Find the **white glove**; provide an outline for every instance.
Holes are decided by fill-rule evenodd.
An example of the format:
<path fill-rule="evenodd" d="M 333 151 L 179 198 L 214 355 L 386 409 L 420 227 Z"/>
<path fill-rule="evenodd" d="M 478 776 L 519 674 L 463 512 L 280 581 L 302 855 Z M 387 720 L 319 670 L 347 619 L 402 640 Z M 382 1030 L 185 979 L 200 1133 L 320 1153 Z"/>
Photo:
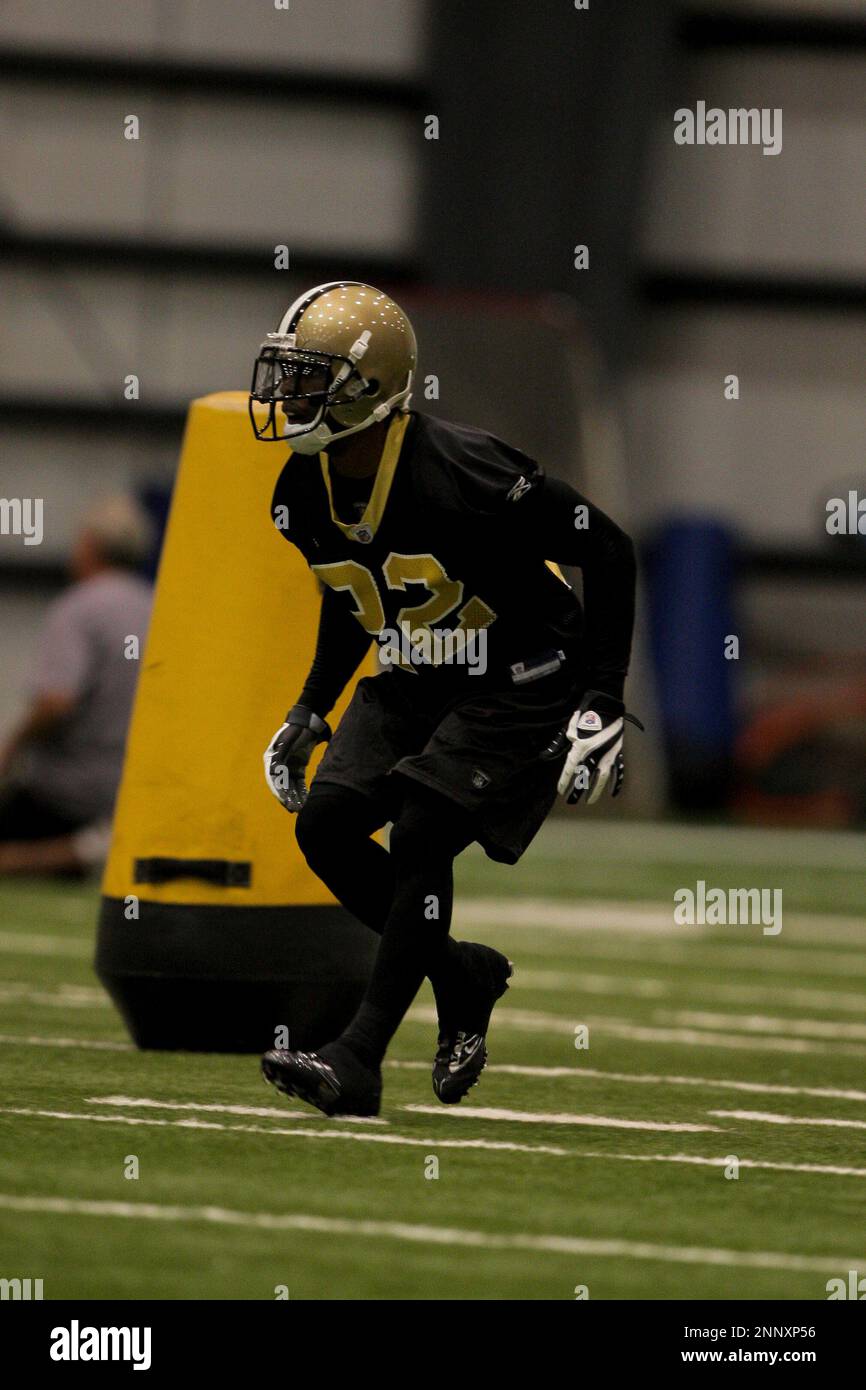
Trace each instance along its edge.
<path fill-rule="evenodd" d="M 265 779 L 272 793 L 286 809 L 293 813 L 300 812 L 307 798 L 306 769 L 313 751 L 319 742 L 331 739 L 331 730 L 326 721 L 307 708 L 296 704 L 289 712 L 284 723 L 274 736 L 263 756 Z"/>
<path fill-rule="evenodd" d="M 612 796 L 618 796 L 624 780 L 623 735 L 625 718 L 643 728 L 639 721 L 626 713 L 623 703 L 602 692 L 591 690 L 586 692 L 579 707 L 572 716 L 566 729 L 557 735 L 541 756 L 551 760 L 567 753 L 558 784 L 558 791 L 569 804 L 574 804 L 587 792 L 587 804 L 593 804 L 610 784 Z"/>

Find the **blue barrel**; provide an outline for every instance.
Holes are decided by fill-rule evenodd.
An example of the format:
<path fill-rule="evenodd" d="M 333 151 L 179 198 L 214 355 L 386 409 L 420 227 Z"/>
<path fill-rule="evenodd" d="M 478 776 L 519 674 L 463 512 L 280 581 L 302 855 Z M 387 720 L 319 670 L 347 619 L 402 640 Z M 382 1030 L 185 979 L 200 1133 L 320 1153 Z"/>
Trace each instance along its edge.
<path fill-rule="evenodd" d="M 735 542 L 731 529 L 717 518 L 683 515 L 665 521 L 649 551 L 647 570 L 653 662 L 657 681 L 659 710 L 668 760 L 672 798 L 680 810 L 718 811 L 726 806 L 731 788 L 735 726 L 735 691 L 740 660 L 725 656 L 730 636 L 741 636 L 735 617 L 733 595 L 737 563 Z"/>

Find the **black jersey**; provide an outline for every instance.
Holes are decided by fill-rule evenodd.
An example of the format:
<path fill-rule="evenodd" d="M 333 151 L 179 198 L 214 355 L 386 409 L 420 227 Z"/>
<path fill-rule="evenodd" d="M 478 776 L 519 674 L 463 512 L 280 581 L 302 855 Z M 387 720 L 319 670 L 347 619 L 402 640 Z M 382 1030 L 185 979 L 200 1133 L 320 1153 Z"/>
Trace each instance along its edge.
<path fill-rule="evenodd" d="M 271 505 L 274 521 L 369 636 L 390 640 L 390 634 L 408 634 L 420 659 L 412 664 L 418 673 L 443 663 L 460 664 L 461 643 L 468 638 L 477 646 L 481 632 L 488 668 L 497 670 L 578 637 L 582 612 L 576 595 L 549 561 L 574 558 L 545 553 L 545 534 L 539 534 L 537 499 L 545 481 L 544 469 L 527 455 L 485 432 L 409 411 L 393 417 L 371 493 L 364 504 L 363 487 L 334 476 L 326 456 L 291 456 L 279 478 Z"/>

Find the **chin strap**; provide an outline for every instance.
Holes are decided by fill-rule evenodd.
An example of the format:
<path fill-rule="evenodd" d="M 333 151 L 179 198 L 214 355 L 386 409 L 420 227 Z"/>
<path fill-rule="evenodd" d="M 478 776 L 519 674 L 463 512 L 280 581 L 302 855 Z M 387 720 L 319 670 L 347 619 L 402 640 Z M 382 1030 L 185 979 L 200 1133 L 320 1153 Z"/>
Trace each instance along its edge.
<path fill-rule="evenodd" d="M 337 431 L 331 431 L 324 418 L 327 407 L 322 407 L 323 419 L 312 429 L 308 429 L 293 435 L 288 424 L 283 436 L 294 451 L 303 455 L 314 454 L 324 450 L 332 443 L 357 433 L 387 418 L 394 409 L 407 407 L 411 399 L 413 380 L 413 372 L 409 371 L 406 387 L 386 401 L 380 403 L 372 410 L 370 416 L 360 423 Z"/>

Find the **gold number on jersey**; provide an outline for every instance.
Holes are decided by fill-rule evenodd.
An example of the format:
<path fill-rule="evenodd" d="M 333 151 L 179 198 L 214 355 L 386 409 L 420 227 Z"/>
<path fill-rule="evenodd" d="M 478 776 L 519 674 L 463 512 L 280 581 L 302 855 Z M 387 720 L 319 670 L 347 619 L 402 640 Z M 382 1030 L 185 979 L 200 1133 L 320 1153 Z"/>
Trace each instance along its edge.
<path fill-rule="evenodd" d="M 350 591 L 355 604 L 354 614 L 364 629 L 375 637 L 385 625 L 384 611 L 374 577 L 370 570 L 352 560 L 310 566 L 314 573 L 328 586 L 338 591 Z"/>
<path fill-rule="evenodd" d="M 383 572 L 388 589 L 406 591 L 408 584 L 423 584 L 431 596 L 419 604 L 402 606 L 397 615 L 397 627 L 416 643 L 429 636 L 434 663 L 441 661 L 443 644 L 434 627 L 457 608 L 458 622 L 453 630 L 457 637 L 457 646 L 465 642 L 467 631 L 487 628 L 497 616 L 480 598 L 472 597 L 460 606 L 464 587 L 461 581 L 452 580 L 432 554 L 407 555 L 391 551 L 383 565 Z M 337 590 L 349 590 L 355 603 L 354 613 L 366 631 L 376 636 L 385 626 L 384 610 L 374 576 L 371 571 L 353 560 L 311 566 L 324 583 Z"/>
<path fill-rule="evenodd" d="M 411 583 L 423 583 L 432 596 L 427 601 L 400 609 L 397 616 L 397 625 L 400 631 L 408 631 L 412 642 L 419 640 L 424 632 L 429 633 L 436 665 L 442 659 L 442 641 L 436 637 L 434 628 L 461 603 L 464 585 L 461 581 L 451 580 L 433 554 L 407 555 L 391 551 L 382 569 L 389 588 L 403 590 Z M 458 646 L 464 642 L 467 629 L 487 628 L 496 616 L 491 609 L 478 598 L 474 597 L 458 608 L 458 622 L 453 631 L 458 635 Z"/>

